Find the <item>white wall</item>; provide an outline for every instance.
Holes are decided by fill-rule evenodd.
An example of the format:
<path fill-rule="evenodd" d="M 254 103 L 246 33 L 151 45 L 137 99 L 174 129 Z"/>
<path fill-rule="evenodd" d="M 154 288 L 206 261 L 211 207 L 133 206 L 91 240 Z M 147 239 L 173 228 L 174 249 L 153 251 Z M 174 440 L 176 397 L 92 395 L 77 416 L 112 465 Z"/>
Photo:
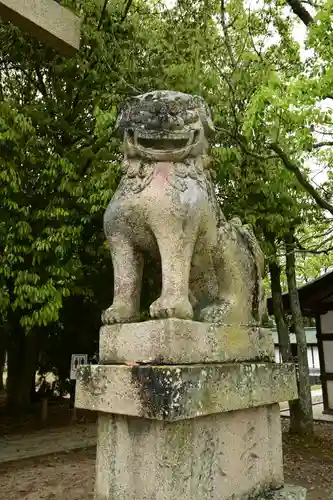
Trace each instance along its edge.
<path fill-rule="evenodd" d="M 324 361 L 324 363 L 326 372 L 333 373 L 333 341 L 327 341 L 323 340 Z"/>
<path fill-rule="evenodd" d="M 319 360 L 318 347 L 316 346 L 308 346 L 307 350 L 307 354 L 308 360 L 309 369 L 315 369 L 320 370 L 320 364 Z"/>
<path fill-rule="evenodd" d="M 320 370 L 320 363 L 318 347 L 316 346 L 313 347 L 314 364 L 315 368 L 318 368 L 316 369 Z"/>
<path fill-rule="evenodd" d="M 314 370 L 320 370 L 320 364 L 318 351 L 318 347 L 316 346 L 308 346 L 307 349 L 307 355 L 309 367 L 309 369 Z M 277 363 L 281 363 L 282 361 L 280 353 L 278 347 L 275 347 L 275 360 Z M 333 341 L 332 344 L 332 349 L 333 347 Z M 333 358 L 332 356 L 332 360 L 333 362 Z"/>

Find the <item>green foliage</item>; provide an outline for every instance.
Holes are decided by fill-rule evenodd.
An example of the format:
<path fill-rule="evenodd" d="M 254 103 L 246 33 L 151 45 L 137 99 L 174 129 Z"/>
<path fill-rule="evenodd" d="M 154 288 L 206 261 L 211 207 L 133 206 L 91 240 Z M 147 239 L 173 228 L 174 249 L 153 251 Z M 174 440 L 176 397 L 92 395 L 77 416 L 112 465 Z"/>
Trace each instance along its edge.
<path fill-rule="evenodd" d="M 120 1 L 108 6 L 101 18 L 102 6 L 95 2 L 69 2 L 65 4 L 76 9 L 83 18 L 81 49 L 75 58 L 65 59 L 7 23 L 0 23 L 1 38 L 7 42 L 0 48 L 1 75 L 0 130 L 0 155 L 2 166 L 0 177 L 1 201 L 0 246 L 2 261 L 0 272 L 0 310 L 4 318 L 14 315 L 27 330 L 35 326 L 44 326 L 58 320 L 64 299 L 70 295 L 80 294 L 92 301 L 101 300 L 101 289 L 107 294 L 104 273 L 109 273 L 108 296 L 111 301 L 112 283 L 108 252 L 102 232 L 102 215 L 119 179 L 120 143 L 114 129 L 118 106 L 128 95 L 153 88 L 187 88 L 188 81 L 179 82 L 180 63 L 193 53 L 183 41 L 187 27 L 182 25 L 181 19 L 175 20 L 183 35 L 176 44 L 176 36 L 169 30 L 170 12 L 156 9 L 139 1 L 124 18 L 125 3 Z M 182 69 L 187 79 L 196 81 L 195 75 L 200 73 L 195 53 Z M 147 21 L 143 30 L 141 20 L 144 16 Z"/>
<path fill-rule="evenodd" d="M 321 57 L 302 60 L 299 44 L 292 38 L 293 18 L 285 14 L 283 3 L 276 1 L 265 2 L 261 7 L 250 7 L 241 0 L 230 0 L 223 2 L 183 1 L 171 8 L 160 2 L 134 1 L 127 13 L 125 1 L 110 2 L 103 11 L 104 2 L 66 0 L 63 4 L 79 13 L 83 20 L 81 49 L 73 59 L 65 59 L 7 23 L 1 21 L 0 32 L 3 43 L 0 49 L 0 156 L 1 160 L 0 247 L 2 262 L 0 273 L 0 312 L 4 317 L 14 315 L 26 329 L 57 322 L 65 300 L 70 296 L 81 295 L 91 302 L 103 304 L 110 300 L 112 284 L 109 256 L 102 232 L 102 214 L 119 180 L 120 144 L 114 129 L 118 106 L 127 96 L 157 88 L 167 88 L 201 94 L 210 105 L 216 126 L 215 147 L 213 154 L 217 190 L 227 215 L 240 214 L 245 221 L 253 224 L 269 257 L 271 239 L 280 241 L 289 227 L 299 227 L 322 216 L 293 175 L 285 169 L 269 148 L 272 141 L 276 142 L 309 174 L 304 165 L 312 161 L 331 163 L 331 150 L 314 149 L 313 124 L 330 127 L 331 114 L 316 106 L 332 86 L 330 39 L 324 34 L 329 22 L 330 2 L 324 2 L 316 18 L 321 22 L 312 26 L 306 44 Z M 330 191 L 331 175 L 325 188 Z"/>

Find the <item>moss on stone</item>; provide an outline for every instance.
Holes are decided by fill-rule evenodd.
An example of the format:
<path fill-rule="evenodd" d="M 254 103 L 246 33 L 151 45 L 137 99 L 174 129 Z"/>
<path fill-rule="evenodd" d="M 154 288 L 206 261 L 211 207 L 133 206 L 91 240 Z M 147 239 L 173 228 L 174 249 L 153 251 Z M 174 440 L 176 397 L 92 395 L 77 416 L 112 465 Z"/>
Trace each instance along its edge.
<path fill-rule="evenodd" d="M 77 378 L 81 381 L 86 385 L 88 385 L 92 378 L 91 365 L 82 365 L 84 366 L 80 366 L 77 371 Z"/>
<path fill-rule="evenodd" d="M 271 404 L 295 398 L 297 394 L 297 389 L 294 365 L 262 363 L 245 363 L 194 365 L 140 365 L 132 366 L 116 365 L 112 366 L 104 365 L 84 367 L 77 384 L 77 401 L 84 401 L 84 407 L 112 413 L 120 413 L 168 421 L 173 421 L 196 417 L 198 415 L 206 415 Z"/>

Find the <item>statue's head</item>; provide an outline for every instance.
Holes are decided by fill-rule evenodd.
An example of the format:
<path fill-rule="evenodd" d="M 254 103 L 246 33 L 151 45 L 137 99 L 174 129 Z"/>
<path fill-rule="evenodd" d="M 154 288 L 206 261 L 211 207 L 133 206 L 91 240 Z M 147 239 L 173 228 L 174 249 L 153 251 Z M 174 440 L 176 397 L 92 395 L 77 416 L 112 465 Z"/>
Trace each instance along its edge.
<path fill-rule="evenodd" d="M 208 145 L 207 138 L 214 129 L 209 109 L 205 102 L 201 97 L 173 91 L 153 91 L 127 100 L 118 118 L 117 126 L 123 136 L 125 153 L 128 158 L 142 157 L 157 161 L 179 161 L 189 157 L 194 157 L 204 153 Z"/>

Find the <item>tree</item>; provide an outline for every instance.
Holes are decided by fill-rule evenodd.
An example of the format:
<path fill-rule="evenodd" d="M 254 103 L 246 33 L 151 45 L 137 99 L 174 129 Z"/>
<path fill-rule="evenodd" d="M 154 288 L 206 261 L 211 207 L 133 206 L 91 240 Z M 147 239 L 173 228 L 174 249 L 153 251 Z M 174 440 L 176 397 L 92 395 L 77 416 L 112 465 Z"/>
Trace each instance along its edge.
<path fill-rule="evenodd" d="M 283 309 L 280 281 L 280 273 L 275 247 L 287 237 L 294 226 L 298 228 L 307 220 L 319 215 L 310 198 L 304 194 L 302 187 L 290 173 L 291 169 L 281 170 L 279 163 L 280 155 L 272 155 L 269 150 L 276 152 L 276 138 L 289 137 L 293 124 L 282 115 L 289 112 L 289 105 L 281 109 L 274 108 L 274 117 L 270 108 L 276 85 L 286 77 L 291 78 L 297 75 L 301 66 L 299 51 L 292 40 L 290 23 L 279 15 L 278 10 L 261 10 L 249 15 L 245 10 L 242 2 L 222 2 L 220 16 L 222 28 L 224 51 L 220 57 L 219 69 L 231 109 L 224 112 L 220 130 L 220 141 L 228 140 L 229 144 L 217 151 L 224 178 L 218 176 L 219 184 L 225 186 L 228 175 L 230 190 L 239 196 L 237 203 L 224 191 L 221 195 L 231 210 L 239 212 L 254 225 L 258 236 L 262 238 L 269 264 L 274 302 L 274 309 L 284 361 L 290 361 L 291 357 L 288 326 Z M 292 431 L 312 433 L 312 410 L 306 351 L 303 347 L 305 337 L 296 290 L 295 297 L 295 265 L 291 265 L 293 255 L 287 254 L 287 265 L 289 290 L 293 295 L 292 310 L 299 341 L 298 358 L 300 369 L 300 400 L 290 405 Z M 260 36 L 267 27 L 268 22 L 274 23 L 283 42 L 279 44 L 279 58 L 276 46 L 260 47 Z M 233 171 L 226 173 L 226 163 L 231 162 Z M 272 92 L 267 91 L 267 85 L 272 85 Z M 234 145 L 230 152 L 230 140 Z M 239 172 L 234 169 L 238 162 Z M 293 106 L 298 106 L 298 101 L 294 101 Z"/>
<path fill-rule="evenodd" d="M 8 402 L 12 406 L 29 404 L 30 385 L 36 369 L 39 338 L 44 326 L 57 320 L 65 297 L 73 293 L 90 294 L 89 282 L 81 283 L 85 270 L 84 254 L 89 255 L 93 248 L 90 234 L 101 249 L 94 248 L 96 257 L 104 252 L 101 238 L 91 230 L 99 219 L 99 214 L 112 192 L 112 181 L 105 171 L 105 162 L 114 161 L 116 152 L 106 143 L 112 144 L 108 127 L 115 119 L 115 112 L 100 110 L 94 95 L 86 95 L 101 85 L 99 75 L 87 76 L 83 70 L 86 54 L 78 56 L 79 61 L 65 61 L 50 50 L 30 40 L 8 24 L 1 23 L 2 37 L 8 41 L 1 52 L 2 76 L 2 94 L 0 131 L 2 168 L 1 175 L 1 249 L 3 265 L 1 269 L 2 290 L 1 303 L 8 330 L 8 378 L 7 382 Z M 84 31 L 85 43 L 93 43 L 93 37 L 88 38 L 89 24 Z M 90 78 L 90 88 L 84 89 L 84 85 Z"/>
<path fill-rule="evenodd" d="M 317 187 L 309 178 L 309 164 L 324 164 L 330 180 L 331 151 L 332 117 L 328 102 L 331 98 L 332 73 L 331 69 L 332 61 L 332 43 L 327 34 L 331 28 L 330 17 L 332 1 L 316 2 L 316 13 L 313 18 L 303 3 L 298 1 L 287 1 L 293 12 L 309 27 L 305 46 L 312 54 L 296 62 L 295 53 L 289 50 L 289 71 L 271 73 L 266 82 L 256 92 L 249 107 L 253 118 L 250 125 L 253 133 L 247 145 L 252 152 L 255 142 L 258 130 L 261 138 L 261 154 L 269 154 L 273 151 L 286 169 L 292 173 L 305 191 L 309 194 L 322 210 L 333 213 L 333 206 L 330 201 L 331 183 Z M 277 2 L 269 2 L 271 17 L 283 23 L 285 30 L 291 18 L 285 16 L 283 4 Z M 276 33 L 280 33 L 278 24 L 276 24 Z M 286 40 L 280 40 L 283 45 Z"/>
<path fill-rule="evenodd" d="M 286 270 L 290 303 L 292 318 L 295 329 L 297 344 L 298 374 L 298 403 L 297 407 L 298 419 L 291 418 L 291 430 L 298 433 L 300 429 L 303 434 L 311 435 L 313 432 L 313 418 L 310 380 L 307 353 L 307 341 L 303 323 L 302 313 L 298 293 L 296 281 L 295 237 L 294 232 L 291 230 L 285 237 L 286 259 Z"/>
<path fill-rule="evenodd" d="M 2 169 L 0 174 L 1 190 L 0 248 L 2 257 L 1 278 L 1 309 L 8 331 L 8 404 L 15 406 L 28 404 L 31 381 L 34 377 L 41 335 L 45 334 L 45 326 L 58 320 L 64 299 L 70 295 L 80 294 L 93 301 L 92 280 L 96 274 L 96 267 L 90 267 L 91 261 L 97 267 L 100 262 L 99 277 L 106 268 L 105 257 L 108 253 L 100 230 L 101 216 L 116 184 L 118 174 L 119 140 L 114 137 L 115 105 L 120 99 L 118 89 L 125 85 L 118 80 L 116 89 L 112 81 L 107 81 L 107 66 L 119 63 L 120 53 L 110 53 L 107 47 L 119 31 L 123 42 L 133 27 L 127 23 L 121 10 L 104 12 L 104 18 L 94 2 L 86 3 L 82 49 L 75 59 L 65 60 L 49 49 L 30 39 L 7 23 L 0 23 L 1 37 L 6 41 L 1 48 L 1 109 L 0 132 Z M 103 23 L 110 26 L 114 22 L 112 30 L 101 31 Z"/>
<path fill-rule="evenodd" d="M 4 383 L 3 379 L 5 366 L 6 358 L 6 332 L 3 326 L 0 330 L 0 391 L 4 391 Z"/>
<path fill-rule="evenodd" d="M 268 8 L 264 7 L 251 12 L 242 1 L 233 0 L 210 4 L 203 14 L 198 3 L 182 2 L 180 10 L 184 9 L 184 18 L 194 20 L 201 16 L 202 41 L 197 40 L 198 52 L 206 61 L 206 76 L 200 80 L 201 91 L 213 110 L 213 117 L 218 130 L 215 139 L 214 163 L 216 170 L 216 181 L 220 199 L 227 215 L 242 214 L 242 218 L 254 225 L 257 235 L 261 240 L 274 275 L 275 252 L 271 249 L 283 242 L 293 227 L 300 228 L 305 221 L 311 221 L 320 214 L 312 200 L 304 190 L 294 170 L 281 168 L 279 149 L 284 153 L 280 145 L 290 144 L 290 138 L 300 120 L 308 117 L 308 110 L 295 94 L 285 97 L 287 81 L 294 81 L 304 69 L 298 44 L 292 38 L 293 22 L 284 15 L 280 7 L 271 1 Z M 301 394 L 307 394 L 307 400 L 310 405 L 306 410 L 303 422 L 298 422 L 300 402 L 291 406 L 293 424 L 298 423 L 298 431 L 303 432 L 305 428 L 310 432 L 311 423 L 307 416 L 311 411 L 310 391 L 303 376 Z M 288 351 L 289 333 L 283 310 L 278 321 L 280 338 L 285 350 L 285 359 L 291 359 Z M 280 37 L 268 45 L 265 38 L 269 30 Z M 275 284 L 275 299 L 281 300 L 281 289 Z M 316 203 L 322 199 L 315 190 Z M 302 367 L 307 360 L 299 360 Z M 310 139 L 306 133 L 303 142 Z M 301 348 L 299 356 L 305 355 Z M 295 155 L 297 151 L 295 142 L 294 147 Z M 214 94 L 210 91 L 214 85 Z M 314 118 L 317 114 L 311 111 Z M 279 108 L 275 103 L 279 100 Z"/>
<path fill-rule="evenodd" d="M 8 402 L 12 407 L 29 405 L 30 392 L 40 352 L 48 352 L 52 342 L 59 346 L 64 345 L 60 338 L 74 327 L 67 308 L 67 304 L 76 304 L 76 314 L 95 304 L 94 314 L 100 314 L 99 308 L 112 300 L 112 280 L 111 263 L 102 231 L 102 215 L 120 177 L 120 142 L 115 129 L 117 107 L 127 96 L 154 88 L 172 87 L 185 90 L 193 81 L 193 92 L 199 87 L 197 76 L 201 73 L 200 60 L 184 41 L 192 22 L 189 18 L 184 24 L 178 12 L 165 10 L 145 2 L 118 2 L 100 4 L 92 0 L 87 2 L 67 1 L 66 5 L 76 9 L 83 19 L 81 48 L 75 59 L 65 59 L 36 41 L 32 40 L 8 23 L 1 22 L 0 29 L 3 43 L 0 49 L 1 81 L 0 155 L 2 164 L 0 210 L 0 249 L 3 265 L 0 271 L 0 310 L 7 329 L 8 373 Z M 174 20 L 175 31 L 170 32 L 170 19 Z M 62 320 L 67 325 L 61 330 Z M 181 71 L 184 79 L 178 81 Z M 142 17 L 146 22 L 143 30 Z"/>

